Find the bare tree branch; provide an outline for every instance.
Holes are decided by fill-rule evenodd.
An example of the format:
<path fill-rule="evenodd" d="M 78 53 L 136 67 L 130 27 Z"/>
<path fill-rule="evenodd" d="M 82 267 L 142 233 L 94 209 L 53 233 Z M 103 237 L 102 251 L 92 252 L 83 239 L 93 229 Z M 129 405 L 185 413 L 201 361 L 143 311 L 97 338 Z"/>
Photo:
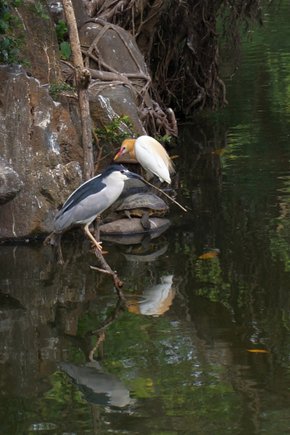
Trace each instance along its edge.
<path fill-rule="evenodd" d="M 87 89 L 89 85 L 91 77 L 88 69 L 84 68 L 84 64 L 80 44 L 76 20 L 74 11 L 71 0 L 63 0 L 63 6 L 69 31 L 69 35 L 72 52 L 74 66 L 75 66 L 76 81 L 79 103 L 80 113 L 82 128 L 82 141 L 84 157 L 84 178 L 87 180 L 94 175 L 94 163 L 93 158 L 92 135 L 92 131 L 88 93 Z"/>

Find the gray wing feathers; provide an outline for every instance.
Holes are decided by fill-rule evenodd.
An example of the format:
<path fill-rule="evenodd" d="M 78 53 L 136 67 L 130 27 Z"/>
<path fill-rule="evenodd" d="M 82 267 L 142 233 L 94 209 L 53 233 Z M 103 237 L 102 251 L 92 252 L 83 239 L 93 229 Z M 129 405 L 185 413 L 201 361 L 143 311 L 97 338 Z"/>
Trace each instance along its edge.
<path fill-rule="evenodd" d="M 103 210 L 107 208 L 106 203 L 106 195 L 103 195 L 101 199 L 98 194 L 94 194 L 89 196 L 84 199 L 79 203 L 75 204 L 73 208 L 63 212 L 62 211 L 56 216 L 54 224 L 54 228 L 56 232 L 64 231 L 74 225 L 91 223 L 95 219 L 98 214 L 102 213 Z"/>
<path fill-rule="evenodd" d="M 54 225 L 54 232 L 62 232 L 75 225 L 82 224 L 84 225 L 93 222 L 94 219 L 105 210 L 118 198 L 122 191 L 124 186 L 124 182 L 120 182 L 116 183 L 114 177 L 107 180 L 108 184 L 103 189 L 81 198 L 78 203 L 76 200 L 71 208 L 64 208 L 59 211 L 55 218 Z"/>

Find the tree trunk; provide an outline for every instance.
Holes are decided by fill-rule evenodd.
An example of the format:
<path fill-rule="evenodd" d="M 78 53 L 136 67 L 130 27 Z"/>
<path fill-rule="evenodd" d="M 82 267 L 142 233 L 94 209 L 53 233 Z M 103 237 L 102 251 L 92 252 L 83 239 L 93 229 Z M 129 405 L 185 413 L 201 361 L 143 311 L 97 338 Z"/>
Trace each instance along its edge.
<path fill-rule="evenodd" d="M 75 16 L 71 0 L 63 0 L 63 6 L 69 31 L 69 35 L 73 58 L 73 62 L 75 69 L 77 90 L 78 94 L 82 131 L 82 141 L 84 157 L 84 177 L 86 181 L 94 175 L 94 165 L 92 141 L 92 130 L 90 112 L 88 94 L 87 88 L 88 88 L 90 81 L 90 73 L 84 66 Z"/>

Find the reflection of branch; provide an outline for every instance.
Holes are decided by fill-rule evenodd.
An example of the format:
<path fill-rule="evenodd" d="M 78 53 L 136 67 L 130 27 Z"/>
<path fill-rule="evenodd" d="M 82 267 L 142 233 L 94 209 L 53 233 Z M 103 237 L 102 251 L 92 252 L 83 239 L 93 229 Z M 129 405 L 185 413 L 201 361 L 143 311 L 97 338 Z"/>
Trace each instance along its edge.
<path fill-rule="evenodd" d="M 92 269 L 112 276 L 113 282 L 118 295 L 118 300 L 115 308 L 112 314 L 108 316 L 103 323 L 98 329 L 87 334 L 88 335 L 97 335 L 98 337 L 94 347 L 90 351 L 88 355 L 88 359 L 93 362 L 94 358 L 94 355 L 98 349 L 105 339 L 105 329 L 114 321 L 115 321 L 120 312 L 127 306 L 126 300 L 121 288 L 123 286 L 123 282 L 119 278 L 117 272 L 112 270 L 112 269 L 105 259 L 101 251 L 95 248 L 94 252 L 101 266 L 101 268 L 93 266 L 89 266 Z M 99 235 L 100 234 L 96 234 L 97 240 L 99 240 Z M 97 223 L 97 232 L 99 233 L 99 228 Z"/>
<path fill-rule="evenodd" d="M 122 311 L 124 311 L 124 305 L 120 299 L 118 299 L 117 303 L 113 311 L 102 323 L 99 327 L 98 329 L 94 330 L 89 332 L 90 335 L 95 335 L 108 328 L 117 318 Z"/>
<path fill-rule="evenodd" d="M 84 354 L 87 361 L 94 361 L 94 356 L 97 351 L 105 340 L 105 332 L 108 327 L 113 323 L 124 310 L 125 306 L 122 300 L 119 297 L 113 310 L 100 324 L 98 328 L 94 330 L 88 332 L 83 336 L 78 336 L 69 334 L 64 332 L 62 328 L 58 329 L 59 335 L 64 337 L 72 342 L 74 346 L 78 347 Z M 97 338 L 95 345 L 93 347 L 92 340 L 93 335 Z M 56 327 L 59 328 L 59 321 L 57 321 Z"/>
<path fill-rule="evenodd" d="M 99 337 L 96 342 L 95 346 L 93 347 L 88 356 L 89 361 L 94 361 L 94 355 L 95 353 L 98 349 L 100 345 L 105 339 L 105 332 L 106 331 L 102 330 L 99 335 Z"/>
<path fill-rule="evenodd" d="M 102 343 L 104 342 L 105 338 L 105 331 L 117 318 L 124 309 L 124 305 L 122 300 L 119 298 L 116 305 L 114 310 L 103 322 L 99 327 L 99 328 L 93 331 L 88 332 L 87 335 L 94 335 L 98 336 L 97 340 L 94 347 L 90 350 L 88 357 L 89 360 L 92 361 L 94 360 L 94 355 Z"/>

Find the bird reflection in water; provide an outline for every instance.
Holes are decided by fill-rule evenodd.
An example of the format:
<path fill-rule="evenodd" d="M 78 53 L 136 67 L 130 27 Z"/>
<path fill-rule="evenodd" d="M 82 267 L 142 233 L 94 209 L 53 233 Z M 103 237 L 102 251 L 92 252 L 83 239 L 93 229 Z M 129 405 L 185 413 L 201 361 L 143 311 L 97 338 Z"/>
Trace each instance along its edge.
<path fill-rule="evenodd" d="M 119 408 L 123 408 L 134 404 L 134 400 L 130 396 L 130 392 L 126 386 L 116 376 L 105 371 L 98 361 L 95 360 L 94 355 L 98 350 L 98 348 L 105 339 L 105 331 L 119 316 L 124 311 L 125 307 L 118 301 L 114 310 L 97 330 L 89 332 L 87 338 L 97 335 L 97 344 L 94 348 L 89 350 L 88 345 L 90 341 L 82 338 L 85 352 L 86 356 L 89 361 L 83 365 L 78 365 L 68 362 L 64 362 L 60 363 L 60 368 L 73 381 L 89 403 L 94 404 Z M 173 288 L 173 275 L 165 275 L 160 278 L 160 283 L 149 287 L 145 288 L 141 297 L 133 297 L 127 300 L 127 308 L 130 313 L 140 314 L 150 316 L 159 316 L 165 313 L 170 308 L 176 292 Z"/>
<path fill-rule="evenodd" d="M 96 361 L 92 361 L 82 366 L 79 366 L 72 363 L 60 363 L 60 369 L 68 375 L 77 386 L 79 390 L 83 393 L 86 400 L 90 403 L 121 408 L 125 407 L 133 403 L 133 399 L 131 399 L 129 391 L 123 383 L 115 376 L 109 373 L 105 372 L 101 365 Z"/>
<path fill-rule="evenodd" d="M 161 283 L 145 288 L 141 297 L 133 297 L 128 300 L 128 310 L 132 313 L 145 315 L 150 316 L 159 316 L 163 314 L 168 311 L 172 303 L 175 296 L 175 291 L 173 287 L 173 275 L 165 275 L 161 277 Z"/>

